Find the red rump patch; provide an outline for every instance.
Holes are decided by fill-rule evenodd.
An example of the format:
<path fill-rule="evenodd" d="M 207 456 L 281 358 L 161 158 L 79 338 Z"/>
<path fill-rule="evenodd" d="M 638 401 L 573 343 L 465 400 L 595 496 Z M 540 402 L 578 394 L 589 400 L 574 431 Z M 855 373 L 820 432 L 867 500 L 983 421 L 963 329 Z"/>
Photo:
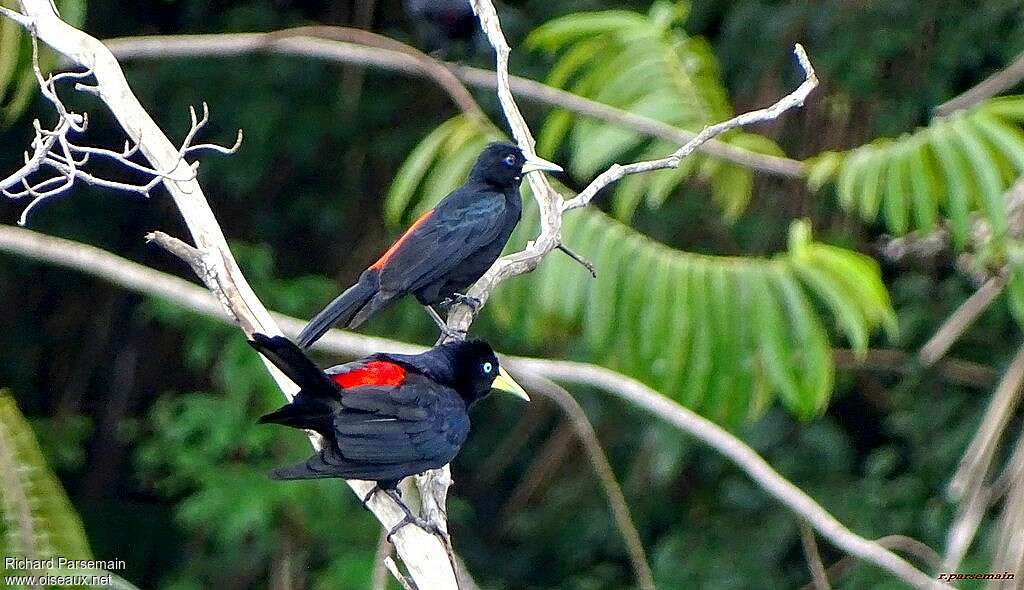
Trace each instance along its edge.
<path fill-rule="evenodd" d="M 331 375 L 331 379 L 343 389 L 347 389 L 362 386 L 398 386 L 405 382 L 405 370 L 399 365 L 383 361 L 370 361 L 362 368 L 341 374 Z"/>
<path fill-rule="evenodd" d="M 402 245 L 415 229 L 429 218 L 433 212 L 433 208 L 420 215 L 408 229 L 376 262 L 369 267 L 370 269 L 379 270 L 385 266 L 390 258 L 397 252 Z"/>

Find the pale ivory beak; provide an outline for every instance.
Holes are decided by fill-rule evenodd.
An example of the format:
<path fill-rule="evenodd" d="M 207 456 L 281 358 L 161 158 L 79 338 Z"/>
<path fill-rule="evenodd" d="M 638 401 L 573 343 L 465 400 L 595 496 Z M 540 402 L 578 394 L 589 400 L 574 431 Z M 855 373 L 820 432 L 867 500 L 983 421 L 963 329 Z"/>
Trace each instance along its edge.
<path fill-rule="evenodd" d="M 533 156 L 527 155 L 525 158 L 525 163 L 521 172 L 524 174 L 531 172 L 540 171 L 559 172 L 563 171 L 563 167 L 534 155 Z"/>
<path fill-rule="evenodd" d="M 492 384 L 493 388 L 510 393 L 528 402 L 530 401 L 530 398 L 524 389 L 519 384 L 514 381 L 510 375 L 506 372 L 504 368 L 499 368 L 499 374 Z"/>

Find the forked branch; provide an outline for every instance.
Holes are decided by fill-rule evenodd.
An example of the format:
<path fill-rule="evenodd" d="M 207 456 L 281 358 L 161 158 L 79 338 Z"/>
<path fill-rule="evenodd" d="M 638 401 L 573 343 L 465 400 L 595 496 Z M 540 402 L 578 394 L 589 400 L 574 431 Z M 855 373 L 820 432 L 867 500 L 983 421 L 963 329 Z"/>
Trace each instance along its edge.
<path fill-rule="evenodd" d="M 55 111 L 56 121 L 51 128 L 45 128 L 37 118 L 33 123 L 35 134 L 30 146 L 31 150 L 24 153 L 24 165 L 0 181 L 0 194 L 13 199 L 31 198 L 30 203 L 23 209 L 18 225 L 26 225 L 29 216 L 38 205 L 69 190 L 79 181 L 95 186 L 138 194 L 148 198 L 151 191 L 165 181 L 186 182 L 195 179 L 198 162 L 189 163 L 185 174 L 175 172 L 179 167 L 177 161 L 172 169 L 159 170 L 135 160 L 140 148 L 140 143 L 126 140 L 121 151 L 79 144 L 77 137 L 88 130 L 89 122 L 87 113 L 78 113 L 68 109 L 58 93 L 58 83 L 73 82 L 76 90 L 95 93 L 96 87 L 83 82 L 94 76 L 91 69 L 44 76 L 39 65 L 37 36 L 32 35 L 32 67 L 42 95 Z M 194 109 L 190 106 L 191 126 L 178 151 L 179 161 L 192 154 L 206 150 L 227 154 L 234 154 L 241 147 L 242 135 L 241 129 L 234 144 L 230 148 L 210 143 L 194 144 L 195 138 L 209 120 L 208 104 L 203 103 L 203 116 L 198 118 Z M 142 185 L 110 179 L 88 171 L 87 166 L 92 158 L 109 159 L 127 169 L 150 178 Z"/>

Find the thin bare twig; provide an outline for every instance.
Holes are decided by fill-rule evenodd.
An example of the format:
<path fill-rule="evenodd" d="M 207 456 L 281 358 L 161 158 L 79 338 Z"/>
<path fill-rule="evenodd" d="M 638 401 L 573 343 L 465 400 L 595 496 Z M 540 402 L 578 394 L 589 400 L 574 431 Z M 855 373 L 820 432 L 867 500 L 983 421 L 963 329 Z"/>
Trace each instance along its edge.
<path fill-rule="evenodd" d="M 994 301 L 1003 291 L 1008 280 L 1008 274 L 999 274 L 989 279 L 973 294 L 958 307 L 956 311 L 947 318 L 939 329 L 920 350 L 918 356 L 923 366 L 931 366 L 944 356 L 956 341 L 974 324 L 977 319 Z"/>
<path fill-rule="evenodd" d="M 1019 84 L 1024 78 L 1024 54 L 1020 54 L 1008 67 L 994 73 L 984 80 L 961 94 L 937 106 L 934 111 L 937 116 L 946 116 L 954 112 L 968 108 L 1008 90 Z"/>
<path fill-rule="evenodd" d="M 994 486 L 987 485 L 987 478 L 996 455 L 998 444 L 1020 399 L 1024 378 L 1024 345 L 1022 345 L 1007 369 L 992 398 L 975 435 L 964 454 L 948 488 L 948 495 L 959 503 L 957 514 L 947 534 L 946 548 L 941 567 L 942 571 L 951 572 L 956 570 L 972 543 L 984 517 L 993 499 Z"/>
<path fill-rule="evenodd" d="M 930 577 L 914 568 L 887 550 L 886 546 L 863 538 L 847 529 L 805 493 L 774 470 L 752 449 L 728 432 L 635 380 L 609 370 L 589 364 L 518 357 L 504 357 L 509 369 L 519 378 L 527 378 L 527 374 L 539 375 L 554 381 L 587 385 L 610 393 L 632 405 L 648 412 L 696 438 L 735 463 L 756 485 L 807 522 L 834 546 L 858 558 L 885 568 L 915 587 L 929 589 Z M 17 228 L 0 226 L 0 250 L 93 275 L 136 292 L 165 299 L 206 317 L 230 323 L 231 319 L 216 298 L 207 290 L 186 281 L 149 268 L 94 247 Z M 425 347 L 339 330 L 331 330 L 313 346 L 317 351 L 353 358 L 384 350 L 402 353 L 420 353 Z M 305 321 L 275 313 L 271 315 L 289 337 L 295 337 L 305 325 Z M 940 583 L 937 588 L 950 589 L 948 585 Z"/>
<path fill-rule="evenodd" d="M 808 567 L 812 577 L 812 582 L 815 590 L 830 590 L 831 588 L 827 572 L 820 555 L 815 537 L 814 531 L 806 522 L 801 520 L 799 526 L 801 541 Z"/>
<path fill-rule="evenodd" d="M 639 587 L 645 590 L 655 590 L 654 578 L 649 563 L 648 558 L 621 487 L 616 478 L 610 462 L 600 444 L 593 426 L 577 400 L 564 388 L 548 379 L 527 374 L 519 380 L 532 392 L 539 393 L 554 402 L 566 415 L 582 446 L 603 490 L 617 528 L 626 547 Z"/>
<path fill-rule="evenodd" d="M 984 477 L 988 472 L 999 440 L 1012 415 L 1014 409 L 1019 402 L 1024 382 L 1024 344 L 1018 350 L 1002 378 L 984 415 L 976 433 L 960 462 L 958 468 L 949 485 L 949 496 L 959 500 L 970 486 L 969 482 Z"/>
<path fill-rule="evenodd" d="M 628 175 L 678 167 L 681 161 L 710 139 L 735 128 L 776 119 L 788 110 L 802 106 L 808 95 L 818 86 L 818 79 L 803 47 L 797 43 L 794 52 L 805 75 L 805 80 L 798 88 L 769 107 L 745 113 L 723 122 L 706 127 L 692 139 L 667 158 L 625 165 L 614 165 L 608 170 L 600 175 L 575 197 L 563 203 L 560 209 L 564 212 L 587 205 L 600 190 Z"/>
<path fill-rule="evenodd" d="M 874 540 L 877 544 L 891 550 L 898 550 L 914 557 L 928 568 L 933 569 L 939 566 L 940 556 L 932 548 L 921 542 L 906 536 L 898 535 L 891 535 Z M 832 564 L 826 571 L 827 579 L 831 582 L 837 581 L 841 578 L 852 568 L 860 562 L 854 557 L 847 555 Z M 804 585 L 800 590 L 815 590 L 814 581 Z"/>
<path fill-rule="evenodd" d="M 92 77 L 93 73 L 90 67 L 81 72 L 67 72 L 44 77 L 40 69 L 37 38 L 32 35 L 32 67 L 43 97 L 50 103 L 56 113 L 57 120 L 52 129 L 44 129 L 39 120 L 32 121 L 36 137 L 31 141 L 32 153 L 25 152 L 23 166 L 0 181 L 0 194 L 13 199 L 31 197 L 31 201 L 22 212 L 18 224 L 25 225 L 30 214 L 42 203 L 67 191 L 78 181 L 96 186 L 148 196 L 153 189 L 164 181 L 186 182 L 194 177 L 198 162 L 189 166 L 188 177 L 174 176 L 175 170 L 161 171 L 131 160 L 139 152 L 139 145 L 126 142 L 123 150 L 119 152 L 103 148 L 81 145 L 71 138 L 71 134 L 79 135 L 85 133 L 88 127 L 88 115 L 69 111 L 58 94 L 57 83 L 72 80 L 79 91 L 95 92 L 95 87 L 83 84 L 81 80 Z M 109 159 L 127 168 L 151 177 L 145 184 L 132 184 L 104 178 L 83 169 L 93 156 Z M 194 110 L 190 108 L 192 126 L 179 150 L 180 158 L 206 149 L 224 154 L 233 154 L 240 146 L 243 137 L 240 130 L 234 146 L 226 147 L 208 143 L 194 145 L 193 140 L 208 121 L 208 106 L 204 103 L 204 117 L 198 120 Z M 48 170 L 56 175 L 44 174 Z"/>
<path fill-rule="evenodd" d="M 997 572 L 1006 571 L 1024 575 L 1024 434 L 1020 434 L 1017 440 L 1014 451 L 1003 473 L 992 485 L 994 497 L 1005 496 L 993 543 L 994 551 L 991 570 Z M 986 590 L 1004 590 L 1017 589 L 1019 581 L 1012 582 L 991 580 Z"/>
<path fill-rule="evenodd" d="M 869 349 L 864 355 L 849 349 L 833 349 L 833 361 L 837 369 L 850 369 L 888 372 L 905 375 L 914 371 L 917 364 L 916 356 L 901 350 L 887 349 Z M 978 389 L 987 389 L 995 384 L 998 374 L 992 367 L 958 358 L 945 357 L 932 366 L 940 378 L 946 382 Z"/>
<path fill-rule="evenodd" d="M 294 47 L 296 43 L 327 42 L 328 48 L 334 43 L 352 44 L 403 55 L 414 60 L 422 74 L 430 78 L 447 93 L 454 103 L 466 114 L 481 121 L 488 121 L 487 117 L 474 98 L 448 66 L 414 47 L 391 38 L 365 30 L 346 27 L 316 25 L 285 29 L 265 34 L 264 47 L 272 49 L 285 40 Z M 313 53 L 310 57 L 325 57 Z M 115 47 L 118 40 L 110 40 L 115 42 Z"/>

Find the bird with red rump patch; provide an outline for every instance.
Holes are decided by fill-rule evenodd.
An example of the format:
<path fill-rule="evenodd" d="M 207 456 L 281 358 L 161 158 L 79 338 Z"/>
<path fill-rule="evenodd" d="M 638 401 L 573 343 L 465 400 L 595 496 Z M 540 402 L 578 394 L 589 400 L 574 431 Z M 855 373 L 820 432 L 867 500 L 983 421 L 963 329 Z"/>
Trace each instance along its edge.
<path fill-rule="evenodd" d="M 501 368 L 491 347 L 483 341 L 459 341 L 443 344 L 418 355 L 378 353 L 354 362 L 321 370 L 294 344 L 284 337 L 255 334 L 250 344 L 301 388 L 290 404 L 260 418 L 259 423 L 273 423 L 318 432 L 324 439 L 324 448 L 304 462 L 272 471 L 271 478 L 283 480 L 337 478 L 377 481 L 377 487 L 364 499 L 364 503 L 379 490 L 393 496 L 406 513 L 406 517 L 397 527 L 410 523 L 430 528 L 407 509 L 396 489 L 400 479 L 451 463 L 466 440 L 470 429 L 469 408 L 493 389 L 505 390 L 528 401 L 527 393 Z"/>
<path fill-rule="evenodd" d="M 561 171 L 559 166 L 536 157 L 527 157 L 516 145 L 495 142 L 485 148 L 474 165 L 465 183 L 447 196 L 434 208 L 421 215 L 405 233 L 375 262 L 361 274 L 357 283 L 344 292 L 313 318 L 301 332 L 297 341 L 302 348 L 307 348 L 335 325 L 352 328 L 358 327 L 374 313 L 410 293 L 423 305 L 445 335 L 454 337 L 432 305 L 465 302 L 478 309 L 480 303 L 459 293 L 476 282 L 498 258 L 522 215 L 520 188 L 523 175 L 533 171 Z"/>

